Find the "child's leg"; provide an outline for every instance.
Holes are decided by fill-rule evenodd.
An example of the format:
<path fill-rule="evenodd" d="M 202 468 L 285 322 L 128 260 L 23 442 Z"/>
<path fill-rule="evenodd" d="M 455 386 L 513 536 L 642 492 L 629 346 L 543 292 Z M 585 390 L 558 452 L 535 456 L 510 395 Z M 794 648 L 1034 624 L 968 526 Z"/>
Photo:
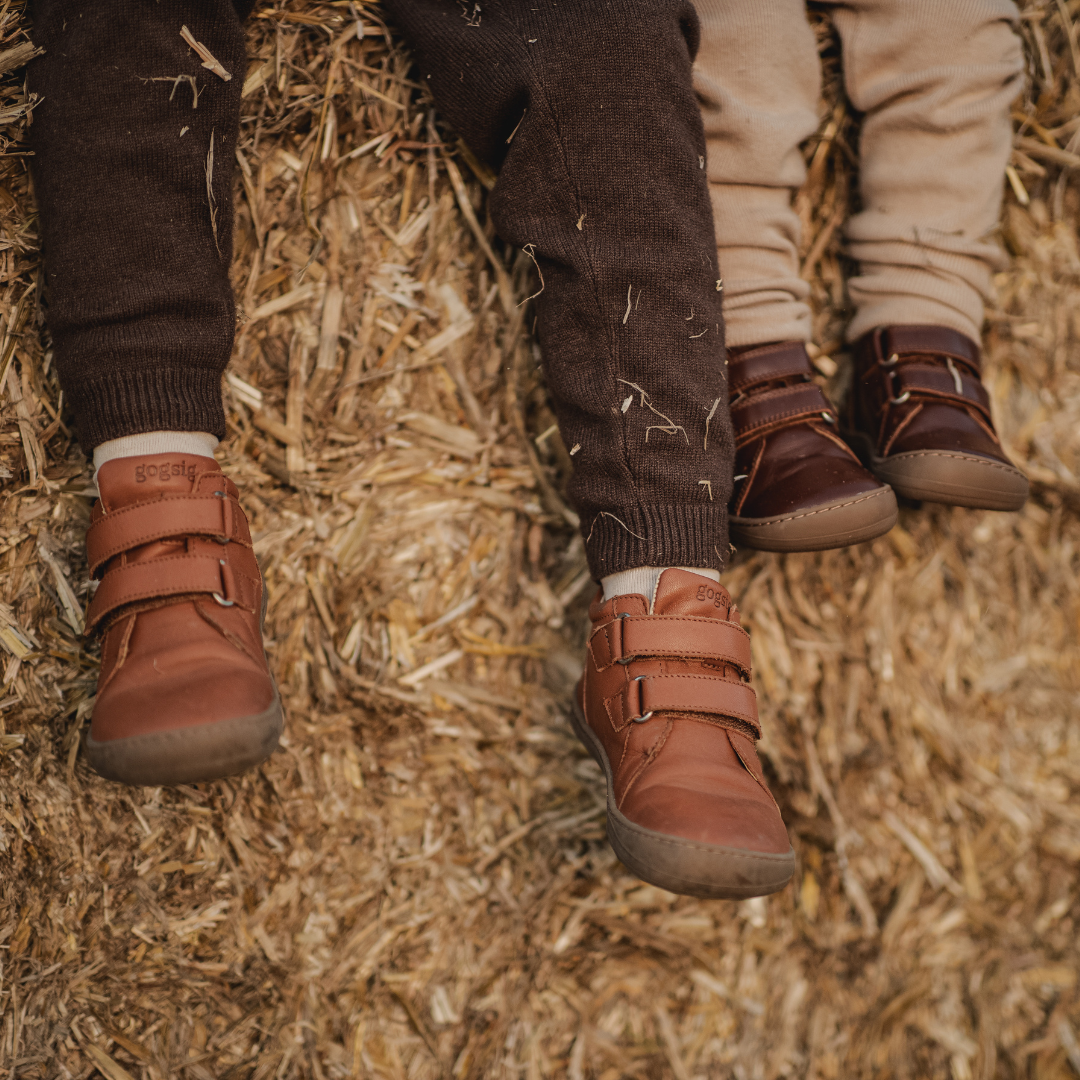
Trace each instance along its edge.
<path fill-rule="evenodd" d="M 31 127 L 35 189 L 39 200 L 48 288 L 48 320 L 58 372 L 86 450 L 122 436 L 164 430 L 226 434 L 219 381 L 231 353 L 236 313 L 229 276 L 232 242 L 232 181 L 245 60 L 243 26 L 231 0 L 141 2 L 130 0 L 88 5 L 70 0 L 40 0 L 33 6 L 35 43 L 46 49 L 29 69 L 29 87 L 42 98 Z M 233 77 L 228 82 L 207 70 L 179 32 L 184 24 Z M 213 165 L 208 194 L 207 170 L 212 143 Z"/>
<path fill-rule="evenodd" d="M 794 867 L 786 830 L 767 790 L 753 746 L 759 730 L 749 676 L 749 642 L 715 573 L 728 560 L 726 508 L 732 485 L 732 444 L 713 230 L 705 168 L 705 144 L 690 74 L 699 28 L 688 0 L 611 0 L 603 5 L 487 0 L 477 7 L 438 0 L 387 0 L 444 115 L 500 175 L 488 207 L 502 237 L 533 252 L 545 282 L 535 304 L 548 384 L 576 467 L 570 490 L 580 511 L 590 567 L 606 587 L 592 605 L 593 628 L 577 704 L 577 731 L 608 774 L 608 832 L 622 860 L 645 878 L 670 889 L 714 896 L 749 896 L 782 888 Z"/>
<path fill-rule="evenodd" d="M 980 382 L 979 338 L 993 271 L 1006 265 L 995 237 L 1012 137 L 1010 106 L 1022 87 L 1024 57 L 1015 28 L 1019 14 L 1012 0 L 940 0 L 922 5 L 893 0 L 846 0 L 835 8 L 834 18 L 842 38 L 847 94 L 864 115 L 860 148 L 862 210 L 848 223 L 847 236 L 861 273 L 848 283 L 857 311 L 847 334 L 857 345 L 857 376 L 851 415 L 874 472 L 907 497 L 1001 510 L 1018 509 L 1026 499 L 1027 481 L 1007 460 L 994 430 L 988 398 Z"/>
<path fill-rule="evenodd" d="M 834 409 L 812 381 L 812 369 L 804 346 L 812 334 L 808 284 L 799 277 L 800 223 L 791 202 L 806 173 L 800 144 L 817 129 L 821 75 L 815 39 L 807 20 L 803 0 L 696 0 L 702 24 L 702 45 L 694 70 L 708 144 L 708 166 L 728 338 L 732 417 L 736 439 L 736 482 L 730 529 L 735 543 L 772 550 L 793 551 L 836 547 L 867 540 L 889 529 L 897 517 L 892 493 L 866 472 L 836 433 Z"/>
<path fill-rule="evenodd" d="M 860 275 L 849 282 L 850 294 L 858 310 L 848 332 L 853 341 L 874 328 L 894 324 L 921 324 L 948 327 L 977 341 L 981 333 L 984 300 L 990 295 L 992 272 L 1006 264 L 995 238 L 1012 138 L 1010 107 L 1022 88 L 1023 52 L 1015 27 L 1018 14 L 1013 0 L 938 0 L 920 5 L 898 0 L 848 0 L 834 8 L 834 19 L 842 40 L 846 88 L 853 105 L 864 114 L 860 145 L 860 184 L 863 208 L 847 225 L 850 252 L 860 263 Z"/>
<path fill-rule="evenodd" d="M 500 175 L 488 206 L 501 237 L 534 253 L 545 284 L 535 303 L 548 383 L 567 447 L 575 448 L 571 494 L 581 514 L 588 558 L 596 578 L 641 565 L 722 567 L 728 558 L 726 508 L 731 486 L 731 437 L 726 405 L 723 334 L 700 116 L 690 83 L 691 56 L 697 44 L 697 24 L 688 1 L 616 0 L 601 19 L 574 5 L 531 4 L 521 0 L 484 3 L 472 19 L 460 4 L 431 0 L 391 0 L 387 6 L 404 32 L 443 116 Z"/>
<path fill-rule="evenodd" d="M 821 75 L 815 37 L 806 17 L 804 0 L 694 0 L 702 25 L 702 43 L 694 68 L 694 84 L 702 111 L 708 150 L 708 171 L 719 258 L 724 284 L 724 312 L 728 347 L 739 348 L 774 341 L 810 341 L 812 334 L 809 287 L 799 276 L 800 221 L 792 207 L 792 199 L 807 174 L 799 145 L 817 130 Z"/>
<path fill-rule="evenodd" d="M 86 542 L 91 572 L 102 579 L 87 612 L 88 628 L 103 631 L 102 666 L 87 748 L 94 768 L 112 779 L 151 784 L 203 780 L 244 769 L 270 754 L 281 730 L 281 709 L 264 654 L 260 629 L 263 588 L 237 490 L 221 473 L 211 454 L 225 427 L 219 382 L 232 348 L 235 312 L 228 272 L 232 245 L 231 188 L 245 60 L 240 14 L 231 0 L 101 0 L 38 0 L 33 6 L 35 43 L 46 50 L 29 68 L 29 88 L 40 96 L 30 131 L 48 289 L 47 314 L 59 376 L 85 448 L 95 453 L 100 494 Z M 185 25 L 232 79 L 210 72 L 181 33 Z"/>

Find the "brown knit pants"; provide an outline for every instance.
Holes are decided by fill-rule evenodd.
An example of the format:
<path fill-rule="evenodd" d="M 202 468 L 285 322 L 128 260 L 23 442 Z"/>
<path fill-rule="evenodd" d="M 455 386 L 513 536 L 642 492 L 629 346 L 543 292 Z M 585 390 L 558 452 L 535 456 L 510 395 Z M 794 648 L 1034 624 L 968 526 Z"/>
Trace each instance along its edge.
<path fill-rule="evenodd" d="M 232 244 L 231 188 L 245 60 L 241 14 L 230 0 L 114 0 L 91 4 L 78 0 L 35 0 L 33 38 L 46 52 L 28 67 L 29 88 L 41 97 L 30 132 L 46 269 L 48 319 L 58 373 L 85 448 L 125 435 L 154 430 L 197 430 L 226 435 L 219 380 L 231 353 L 236 311 L 228 275 Z M 185 24 L 234 77 L 226 82 L 208 72 L 179 34 Z M 199 89 L 196 109 L 191 86 L 173 80 L 190 75 Z M 206 169 L 212 148 L 214 165 L 209 200 Z"/>
<path fill-rule="evenodd" d="M 728 550 L 726 509 L 732 482 L 732 449 L 715 244 L 705 165 L 705 141 L 691 76 L 699 25 L 690 0 L 605 0 L 602 7 L 583 1 L 487 0 L 478 20 L 452 0 L 387 0 L 444 115 L 499 175 L 489 208 L 501 237 L 534 253 L 545 283 L 535 304 L 548 384 L 576 468 L 570 485 L 595 577 L 642 565 L 723 566 Z M 230 177 L 237 131 L 244 58 L 241 16 L 230 0 L 36 0 L 34 41 L 47 50 L 30 68 L 30 87 L 42 97 L 31 131 L 48 282 L 48 319 L 59 373 L 85 447 L 138 432 L 199 430 L 225 435 L 219 380 L 230 355 L 235 315 L 228 274 L 231 245 Z M 229 83 L 208 75 L 178 33 L 184 23 L 235 76 Z M 195 112 L 185 86 L 172 90 L 177 74 L 194 76 L 201 90 Z M 212 144 L 215 164 L 209 203 L 204 172 Z"/>

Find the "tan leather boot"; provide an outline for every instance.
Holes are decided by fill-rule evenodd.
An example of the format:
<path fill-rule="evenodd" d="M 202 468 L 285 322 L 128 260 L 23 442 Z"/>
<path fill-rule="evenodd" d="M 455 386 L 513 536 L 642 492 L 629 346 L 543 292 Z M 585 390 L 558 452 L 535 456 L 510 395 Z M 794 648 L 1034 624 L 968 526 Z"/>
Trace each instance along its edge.
<path fill-rule="evenodd" d="M 104 633 L 97 696 L 85 748 L 90 765 L 103 777 L 131 784 L 159 785 L 205 781 L 240 772 L 266 759 L 276 748 L 283 724 L 280 700 L 267 664 L 261 633 L 266 594 L 237 490 L 211 458 L 179 454 L 159 454 L 108 461 L 97 474 L 100 496 L 86 540 L 91 575 L 102 578 L 87 613 L 87 629 Z"/>
<path fill-rule="evenodd" d="M 695 574 L 669 568 L 661 575 L 654 598 L 627 594 L 604 602 L 600 593 L 589 609 L 592 623 L 585 668 L 575 699 L 575 730 L 606 774 L 608 790 L 608 838 L 621 861 L 640 878 L 674 892 L 710 898 L 744 898 L 772 893 L 786 886 L 794 870 L 794 856 L 780 812 L 766 784 L 754 744 L 760 736 L 755 694 L 750 684 L 750 642 L 726 589 Z"/>

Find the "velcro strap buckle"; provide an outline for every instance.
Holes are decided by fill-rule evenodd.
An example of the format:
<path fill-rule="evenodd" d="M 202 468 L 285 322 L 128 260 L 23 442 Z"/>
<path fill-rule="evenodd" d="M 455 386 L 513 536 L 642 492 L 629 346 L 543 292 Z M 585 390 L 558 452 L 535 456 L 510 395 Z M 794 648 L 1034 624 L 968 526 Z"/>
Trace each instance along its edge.
<path fill-rule="evenodd" d="M 166 495 L 117 510 L 104 515 L 91 525 L 87 533 L 87 554 L 91 575 L 95 576 L 107 562 L 121 553 L 151 542 L 173 537 L 198 536 L 211 537 L 224 544 L 234 542 L 250 547 L 252 542 L 245 516 L 237 501 L 223 490 L 209 494 Z"/>
<path fill-rule="evenodd" d="M 658 712 L 685 712 L 714 715 L 738 720 L 751 727 L 758 739 L 761 735 L 755 692 L 747 683 L 730 681 L 718 676 L 687 674 L 657 674 L 639 676 L 628 681 L 621 694 L 622 715 L 626 721 L 642 723 Z"/>
<path fill-rule="evenodd" d="M 799 385 L 779 388 L 755 395 L 732 406 L 731 414 L 736 436 L 737 448 L 765 434 L 771 429 L 783 428 L 806 420 L 824 420 L 829 423 L 836 423 L 836 414 L 822 390 L 816 383 L 809 382 Z"/>
<path fill-rule="evenodd" d="M 118 566 L 105 574 L 89 606 L 87 614 L 87 629 L 94 629 L 107 615 L 129 604 L 144 601 L 191 594 L 209 594 L 222 606 L 238 606 L 253 613 L 259 604 L 261 583 L 230 565 L 226 559 L 183 554 Z"/>
<path fill-rule="evenodd" d="M 925 363 L 901 363 L 892 373 L 893 404 L 909 395 L 937 398 L 976 408 L 990 418 L 990 401 L 988 393 L 980 381 L 970 376 L 963 366 L 950 362 L 947 368 Z"/>
<path fill-rule="evenodd" d="M 738 393 L 756 385 L 783 378 L 803 377 L 809 380 L 814 373 L 804 344 L 800 342 L 788 342 L 749 350 L 730 356 L 728 368 L 729 386 L 731 392 Z"/>
<path fill-rule="evenodd" d="M 979 345 L 965 335 L 945 327 L 910 325 L 899 325 L 875 330 L 875 343 L 881 359 L 896 355 L 902 358 L 912 358 L 916 355 L 926 357 L 949 357 L 968 364 L 977 375 L 981 371 Z"/>
<path fill-rule="evenodd" d="M 732 664 L 747 677 L 751 671 L 751 651 L 749 634 L 741 626 L 725 620 L 696 616 L 645 616 L 623 615 L 597 629 L 589 643 L 598 671 L 614 663 L 627 664 L 640 657 L 694 659 Z"/>

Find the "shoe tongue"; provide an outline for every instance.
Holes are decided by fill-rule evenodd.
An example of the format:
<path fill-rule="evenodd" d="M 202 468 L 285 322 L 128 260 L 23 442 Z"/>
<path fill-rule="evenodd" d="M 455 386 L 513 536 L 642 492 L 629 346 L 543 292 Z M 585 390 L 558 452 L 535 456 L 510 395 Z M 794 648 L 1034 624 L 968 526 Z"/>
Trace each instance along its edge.
<path fill-rule="evenodd" d="M 112 459 L 102 465 L 97 474 L 99 492 L 104 508 L 110 512 L 120 507 L 154 498 L 161 494 L 179 494 L 190 493 L 198 476 L 207 473 L 220 473 L 220 467 L 215 459 L 193 454 L 165 453 Z"/>
<path fill-rule="evenodd" d="M 732 603 L 729 593 L 722 585 L 698 574 L 676 568 L 669 568 L 662 573 L 657 587 L 652 613 L 660 615 L 689 615 L 727 620 Z"/>

